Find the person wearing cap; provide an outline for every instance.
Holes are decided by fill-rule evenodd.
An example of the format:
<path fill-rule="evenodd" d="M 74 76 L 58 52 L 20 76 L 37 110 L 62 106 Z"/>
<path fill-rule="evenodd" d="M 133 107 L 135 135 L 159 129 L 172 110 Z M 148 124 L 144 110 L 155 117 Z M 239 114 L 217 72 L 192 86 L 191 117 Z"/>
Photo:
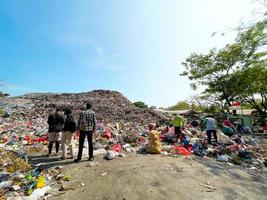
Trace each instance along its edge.
<path fill-rule="evenodd" d="M 65 108 L 65 112 L 64 113 L 66 116 L 66 118 L 62 135 L 61 143 L 62 155 L 61 159 L 64 160 L 66 159 L 67 155 L 67 150 L 66 152 L 67 147 L 69 148 L 70 152 L 70 158 L 71 160 L 74 156 L 73 151 L 73 147 L 72 142 L 73 134 L 76 130 L 76 125 L 72 112 L 73 111 L 69 108 Z"/>
<path fill-rule="evenodd" d="M 89 150 L 88 155 L 89 153 L 89 159 L 87 160 L 91 161 L 94 159 L 93 152 L 93 141 L 92 141 L 94 130 L 95 132 L 96 123 L 95 118 L 95 114 L 92 110 L 92 105 L 91 103 L 87 103 L 86 106 L 86 110 L 80 113 L 80 115 L 78 123 L 78 128 L 80 132 L 79 143 L 79 148 L 78 155 L 77 159 L 74 160 L 74 162 L 80 162 L 82 158 L 82 154 L 84 145 L 85 137 L 87 137 Z"/>

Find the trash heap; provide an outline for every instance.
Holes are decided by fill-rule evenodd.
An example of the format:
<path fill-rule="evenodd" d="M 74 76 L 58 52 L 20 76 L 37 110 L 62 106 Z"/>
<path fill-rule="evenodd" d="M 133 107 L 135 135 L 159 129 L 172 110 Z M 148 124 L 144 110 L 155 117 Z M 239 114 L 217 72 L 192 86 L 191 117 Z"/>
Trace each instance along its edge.
<path fill-rule="evenodd" d="M 15 105 L 11 102 L 3 104 L 1 101 L 0 105 L 0 109 L 5 111 L 1 117 L 0 115 L 0 199 L 19 199 L 23 197 L 23 199 L 37 199 L 52 189 L 49 184 L 53 176 L 49 173 L 40 165 L 34 165 L 29 163 L 27 157 L 28 154 L 43 153 L 47 143 L 47 130 L 46 119 L 43 118 L 45 112 L 37 111 L 31 108 L 34 106 L 30 104 L 24 105 Z"/>
<path fill-rule="evenodd" d="M 99 90 L 87 93 L 73 94 L 32 94 L 21 97 L 1 98 L 0 101 L 0 164 L 0 199 L 12 198 L 17 199 L 21 198 L 26 199 L 37 199 L 53 189 L 49 186 L 52 180 L 57 180 L 61 186 L 62 191 L 66 190 L 63 182 L 68 180 L 67 176 L 63 176 L 57 169 L 46 169 L 41 165 L 36 165 L 28 162 L 27 157 L 30 154 L 44 154 L 47 148 L 48 138 L 48 129 L 47 122 L 48 114 L 55 109 L 56 106 L 70 106 L 74 109 L 74 113 L 77 121 L 79 113 L 87 101 L 92 101 L 98 122 L 95 147 L 103 150 L 104 154 L 108 149 L 111 154 L 107 159 L 112 159 L 117 156 L 124 156 L 121 152 L 120 144 L 118 142 L 126 141 L 132 144 L 125 147 L 130 153 L 132 146 L 138 146 L 141 140 L 138 134 L 143 131 L 143 123 L 150 120 L 159 120 L 165 117 L 160 114 L 149 109 L 141 109 L 134 106 L 131 102 L 118 92 L 106 91 Z M 113 149 L 117 154 L 113 155 Z"/>
<path fill-rule="evenodd" d="M 192 154 L 202 157 L 210 157 L 215 159 L 218 161 L 225 162 L 231 165 L 233 164 L 242 166 L 249 170 L 261 172 L 266 164 L 267 158 L 267 151 L 258 145 L 258 141 L 250 135 L 242 136 L 238 135 L 234 135 L 230 137 L 226 136 L 219 129 L 217 132 L 218 143 L 214 143 L 211 145 L 207 143 L 207 138 L 206 133 L 202 132 L 199 129 L 188 127 L 182 130 L 182 135 L 177 141 L 173 142 L 166 142 L 168 133 L 161 136 L 161 140 L 163 144 L 162 154 L 172 156 L 183 155 L 188 156 Z M 174 134 L 172 129 L 170 134 Z"/>
<path fill-rule="evenodd" d="M 161 155 L 168 156 L 177 157 L 182 155 L 187 156 L 193 154 L 197 156 L 213 158 L 221 162 L 225 162 L 231 165 L 239 165 L 249 170 L 256 172 L 262 172 L 267 160 L 267 151 L 258 145 L 258 141 L 251 135 L 242 136 L 234 135 L 231 137 L 226 136 L 222 131 L 218 130 L 217 133 L 218 143 L 208 144 L 207 137 L 205 132 L 201 132 L 199 128 L 193 128 L 189 126 L 183 129 L 180 138 L 174 140 L 169 138 L 174 138 L 174 132 L 173 128 L 169 128 L 169 132 L 165 132 L 163 127 L 159 128 L 161 144 Z M 104 149 L 107 151 L 100 151 L 106 153 L 105 159 L 111 160 L 119 156 L 123 157 L 126 156 L 122 154 L 123 150 L 127 153 L 133 152 L 142 153 L 146 153 L 149 132 L 145 126 L 134 132 L 124 132 L 117 123 L 104 125 L 99 123 L 97 126 L 95 137 L 95 142 L 94 146 L 95 150 Z"/>
<path fill-rule="evenodd" d="M 41 165 L 33 166 L 28 163 L 26 155 L 22 151 L 18 152 L 13 151 L 2 148 L 0 148 L 0 194 L 1 199 L 5 199 L 10 198 L 17 199 L 20 197 L 27 196 L 31 199 L 35 199 L 34 196 L 39 195 L 40 198 L 40 192 L 45 191 L 45 193 L 51 188 L 46 185 L 52 180 L 52 176 L 45 172 Z"/>
<path fill-rule="evenodd" d="M 170 116 L 160 114 L 155 111 L 148 109 L 141 109 L 136 107 L 126 98 L 121 93 L 105 90 L 97 90 L 88 93 L 70 94 L 30 94 L 15 98 L 9 98 L 1 99 L 0 104 L 0 110 L 3 111 L 0 117 L 0 200 L 9 198 L 29 197 L 29 199 L 37 199 L 53 189 L 49 186 L 52 180 L 56 180 L 60 185 L 61 191 L 65 191 L 64 181 L 68 181 L 71 178 L 60 173 L 62 168 L 55 168 L 47 169 L 41 164 L 34 165 L 29 163 L 27 159 L 27 154 L 43 153 L 47 147 L 48 140 L 47 129 L 48 131 L 47 120 L 48 114 L 55 109 L 57 105 L 71 106 L 74 111 L 75 118 L 78 119 L 78 114 L 84 106 L 87 101 L 92 101 L 97 120 L 96 132 L 94 135 L 94 148 L 96 153 L 103 154 L 105 159 L 111 160 L 117 157 L 124 157 L 128 153 L 132 152 L 141 153 L 146 153 L 147 146 L 149 138 L 149 132 L 147 128 L 148 123 L 152 122 L 167 121 Z M 165 127 L 160 127 L 161 153 L 164 156 L 169 156 L 176 157 L 182 155 L 188 156 L 192 154 L 202 157 L 210 157 L 222 162 L 230 164 L 240 165 L 252 171 L 261 172 L 266 164 L 267 156 L 267 151 L 260 147 L 257 140 L 251 136 L 241 136 L 235 135 L 229 138 L 220 131 L 217 132 L 218 144 L 209 145 L 207 142 L 206 134 L 200 131 L 200 128 L 195 128 L 188 126 L 182 130 L 182 134 L 180 138 L 173 140 L 174 134 L 173 127 L 166 132 Z M 76 142 L 79 137 L 75 136 Z"/>
<path fill-rule="evenodd" d="M 92 102 L 93 106 L 93 110 L 95 111 L 97 120 L 105 123 L 105 124 L 118 122 L 122 124 L 133 122 L 140 125 L 146 124 L 152 121 L 156 121 L 167 120 L 168 116 L 166 116 L 160 113 L 150 109 L 142 109 L 137 107 L 124 96 L 120 93 L 116 91 L 104 90 L 95 90 L 91 92 L 79 93 L 71 93 L 53 94 L 49 93 L 29 94 L 19 97 L 24 100 L 30 100 L 32 104 L 34 104 L 36 108 L 45 108 L 46 110 L 50 110 L 54 108 L 58 105 L 67 105 L 71 106 L 77 119 L 79 111 L 83 109 L 85 105 L 88 101 Z"/>

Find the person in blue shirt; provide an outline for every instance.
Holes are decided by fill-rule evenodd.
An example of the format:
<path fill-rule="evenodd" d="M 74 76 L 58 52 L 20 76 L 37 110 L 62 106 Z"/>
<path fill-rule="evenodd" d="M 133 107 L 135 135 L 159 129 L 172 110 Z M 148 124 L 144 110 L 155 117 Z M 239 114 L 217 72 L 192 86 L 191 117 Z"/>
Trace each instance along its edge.
<path fill-rule="evenodd" d="M 212 115 L 210 115 L 206 116 L 206 117 L 203 123 L 204 123 L 205 129 L 207 133 L 208 141 L 209 144 L 211 144 L 211 136 L 213 135 L 214 138 L 216 143 L 217 143 L 217 136 L 216 132 L 218 127 L 217 122 Z"/>

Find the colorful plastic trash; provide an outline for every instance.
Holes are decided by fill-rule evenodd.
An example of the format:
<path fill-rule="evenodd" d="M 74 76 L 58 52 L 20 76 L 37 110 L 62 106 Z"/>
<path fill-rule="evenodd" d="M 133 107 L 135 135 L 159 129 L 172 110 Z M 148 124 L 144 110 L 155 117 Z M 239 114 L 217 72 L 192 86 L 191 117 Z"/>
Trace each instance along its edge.
<path fill-rule="evenodd" d="M 122 150 L 122 148 L 120 144 L 116 144 L 112 147 L 112 151 L 120 153 Z"/>
<path fill-rule="evenodd" d="M 185 155 L 186 156 L 191 155 L 191 152 L 186 149 L 186 148 L 179 146 L 175 146 L 175 149 L 178 154 Z"/>
<path fill-rule="evenodd" d="M 42 176 L 40 176 L 37 181 L 36 189 L 37 188 L 38 189 L 44 187 L 45 183 L 45 178 Z"/>
<path fill-rule="evenodd" d="M 109 129 L 106 129 L 102 136 L 103 138 L 110 139 L 112 138 L 112 134 Z"/>

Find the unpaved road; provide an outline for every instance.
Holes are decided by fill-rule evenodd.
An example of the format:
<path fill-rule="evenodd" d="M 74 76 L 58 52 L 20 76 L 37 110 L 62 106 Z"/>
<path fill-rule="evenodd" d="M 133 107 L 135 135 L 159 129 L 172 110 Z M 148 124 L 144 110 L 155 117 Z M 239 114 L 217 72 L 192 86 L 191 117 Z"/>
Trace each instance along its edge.
<path fill-rule="evenodd" d="M 192 156 L 188 158 L 184 157 L 164 157 L 160 155 L 141 155 L 131 154 L 123 158 L 119 158 L 109 161 L 104 160 L 101 155 L 97 156 L 96 161 L 101 165 L 92 167 L 88 166 L 89 161 L 85 161 L 77 164 L 72 161 L 64 161 L 48 162 L 47 166 L 63 165 L 63 173 L 72 177 L 70 181 L 65 185 L 74 189 L 70 190 L 58 196 L 54 196 L 48 199 L 71 200 L 88 200 L 154 200 L 160 199 L 169 200 L 232 200 L 267 200 L 267 175 L 266 170 L 263 174 L 252 175 L 240 167 L 227 165 L 208 158 L 203 158 Z M 83 182 L 84 186 L 80 186 Z M 211 189 L 207 189 L 208 185 Z M 104 176 L 101 175 L 107 172 Z"/>

